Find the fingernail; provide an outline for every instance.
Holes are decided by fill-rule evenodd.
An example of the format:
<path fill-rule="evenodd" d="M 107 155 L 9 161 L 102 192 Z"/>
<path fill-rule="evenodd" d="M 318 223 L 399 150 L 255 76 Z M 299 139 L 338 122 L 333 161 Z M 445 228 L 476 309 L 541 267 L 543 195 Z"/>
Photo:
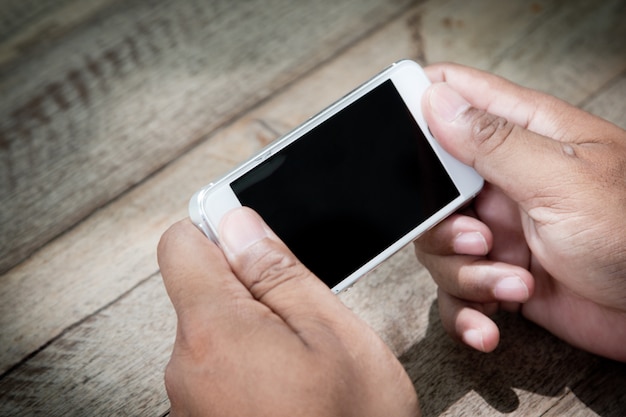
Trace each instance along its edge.
<path fill-rule="evenodd" d="M 243 252 L 252 245 L 268 236 L 267 231 L 262 221 L 255 213 L 248 209 L 243 207 L 234 209 L 227 213 L 223 218 L 220 225 L 220 240 L 223 248 L 228 254 L 237 255 Z"/>
<path fill-rule="evenodd" d="M 446 83 L 438 83 L 433 85 L 429 99 L 430 104 L 435 114 L 447 122 L 452 122 L 456 120 L 460 114 L 464 113 L 471 106 L 459 93 L 454 90 Z"/>
<path fill-rule="evenodd" d="M 476 255 L 486 255 L 488 252 L 488 248 L 486 240 L 482 234 L 478 232 L 468 232 L 466 233 L 461 233 L 454 238 L 453 248 L 456 254 Z"/>
<path fill-rule="evenodd" d="M 483 340 L 482 332 L 477 329 L 470 329 L 465 331 L 462 335 L 462 339 L 464 343 L 480 351 L 484 352 L 485 350 Z"/>
<path fill-rule="evenodd" d="M 528 286 L 517 276 L 511 276 L 500 279 L 496 284 L 494 288 L 494 295 L 499 301 L 503 301 L 524 302 L 528 300 L 529 294 Z"/>

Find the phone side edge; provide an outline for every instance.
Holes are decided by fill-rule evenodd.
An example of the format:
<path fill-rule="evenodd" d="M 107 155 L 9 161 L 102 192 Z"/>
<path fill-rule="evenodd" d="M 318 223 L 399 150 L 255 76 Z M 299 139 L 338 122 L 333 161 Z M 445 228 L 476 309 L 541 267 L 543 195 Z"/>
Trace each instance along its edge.
<path fill-rule="evenodd" d="M 189 201 L 188 208 L 188 212 L 191 222 L 207 236 L 211 240 L 215 242 L 218 241 L 216 237 L 208 226 L 202 207 L 202 202 L 205 194 L 208 188 L 212 186 L 212 184 L 202 188 L 192 195 Z"/>
<path fill-rule="evenodd" d="M 484 184 L 483 178 L 471 167 L 459 161 L 441 147 L 436 138 L 431 134 L 423 114 L 421 103 L 423 95 L 428 87 L 432 84 L 421 66 L 413 61 L 409 60 L 402 60 L 395 64 L 398 70 L 392 78 L 394 85 L 417 123 L 420 129 L 464 199 L 470 199 L 480 192 Z"/>
<path fill-rule="evenodd" d="M 193 224 L 197 226 L 210 240 L 219 245 L 220 241 L 219 236 L 219 225 L 223 216 L 229 211 L 233 209 L 241 206 L 241 204 L 230 187 L 230 182 L 225 178 L 217 183 L 204 187 L 194 194 L 190 200 L 188 209 L 190 218 Z"/>

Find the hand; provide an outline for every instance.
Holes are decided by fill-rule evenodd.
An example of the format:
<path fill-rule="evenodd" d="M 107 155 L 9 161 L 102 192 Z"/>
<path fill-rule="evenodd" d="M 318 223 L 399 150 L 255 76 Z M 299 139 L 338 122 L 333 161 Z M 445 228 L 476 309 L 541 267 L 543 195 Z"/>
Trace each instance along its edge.
<path fill-rule="evenodd" d="M 416 393 L 408 376 L 394 355 L 374 332 L 339 301 L 326 286 L 304 267 L 253 211 L 243 208 L 227 213 L 220 226 L 223 252 L 187 221 L 176 224 L 163 236 L 158 249 L 159 262 L 165 285 L 178 317 L 177 335 L 171 359 L 166 370 L 166 385 L 173 415 L 248 416 L 414 416 L 419 414 Z"/>
<path fill-rule="evenodd" d="M 416 242 L 416 255 L 430 271 L 439 287 L 439 309 L 443 325 L 452 336 L 479 350 L 492 351 L 498 344 L 499 330 L 487 316 L 499 309 L 516 311 L 573 345 L 610 358 L 626 361 L 626 147 L 626 132 L 614 125 L 552 97 L 517 86 L 498 77 L 464 67 L 442 64 L 426 69 L 433 84 L 424 97 L 423 110 L 431 131 L 444 148 L 458 159 L 475 168 L 486 180 L 486 187 L 469 209 L 447 219 Z"/>

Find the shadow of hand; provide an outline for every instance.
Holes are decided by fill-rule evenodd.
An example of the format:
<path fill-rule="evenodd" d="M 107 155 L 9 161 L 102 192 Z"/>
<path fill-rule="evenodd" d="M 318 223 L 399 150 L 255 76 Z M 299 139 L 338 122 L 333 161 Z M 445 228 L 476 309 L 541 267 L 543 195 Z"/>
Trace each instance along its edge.
<path fill-rule="evenodd" d="M 590 374 L 600 381 L 606 372 L 599 372 L 604 368 L 617 369 L 615 376 L 622 381 L 626 380 L 625 365 L 602 359 L 574 348 L 556 338 L 544 330 L 517 315 L 501 313 L 494 318 L 501 330 L 500 346 L 492 354 L 485 354 L 457 344 L 448 337 L 440 323 L 435 300 L 430 308 L 428 329 L 425 337 L 405 352 L 400 358 L 416 387 L 424 416 L 434 416 L 447 412 L 456 415 L 462 411 L 471 415 L 502 413 L 513 413 L 523 415 L 544 413 L 558 402 L 545 401 L 545 410 L 535 394 L 545 397 L 563 397 L 569 388 L 589 407 L 606 416 L 611 415 L 621 408 L 623 413 L 626 406 L 626 384 L 615 386 L 615 378 L 598 387 L 592 387 L 594 378 L 588 379 Z M 464 402 L 463 410 L 454 408 L 459 399 L 468 395 L 473 395 L 482 398 L 471 401 L 471 408 L 467 409 L 468 401 Z M 599 396 L 604 396 L 603 401 L 597 401 Z"/>

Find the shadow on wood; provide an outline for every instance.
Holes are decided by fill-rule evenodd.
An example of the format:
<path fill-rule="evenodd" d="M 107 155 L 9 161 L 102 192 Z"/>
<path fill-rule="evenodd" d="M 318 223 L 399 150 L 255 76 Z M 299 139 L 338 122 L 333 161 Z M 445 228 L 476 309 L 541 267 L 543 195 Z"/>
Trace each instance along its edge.
<path fill-rule="evenodd" d="M 501 413 L 513 413 L 523 415 L 540 413 L 540 404 L 535 402 L 528 393 L 552 397 L 566 397 L 570 390 L 581 395 L 568 401 L 582 401 L 595 412 L 605 417 L 623 415 L 626 399 L 626 384 L 602 387 L 608 367 L 622 376 L 622 380 L 626 379 L 625 366 L 599 358 L 576 349 L 556 338 L 541 328 L 516 315 L 499 313 L 495 318 L 501 332 L 500 346 L 493 353 L 487 354 L 477 352 L 453 342 L 440 323 L 436 302 L 431 305 L 427 335 L 400 357 L 418 392 L 424 417 L 445 414 L 455 415 L 461 411 L 474 415 Z M 454 410 L 461 398 L 468 395 L 476 395 L 482 398 L 472 402 L 474 409 Z M 579 382 L 587 374 L 592 372 L 598 376 L 591 381 Z M 568 413 L 567 401 L 558 401 L 555 409 L 565 402 L 561 413 Z M 523 345 L 518 342 L 530 340 L 535 343 Z M 595 389 L 589 389 L 588 384 L 600 385 Z M 612 375 L 610 381 L 616 381 Z"/>

